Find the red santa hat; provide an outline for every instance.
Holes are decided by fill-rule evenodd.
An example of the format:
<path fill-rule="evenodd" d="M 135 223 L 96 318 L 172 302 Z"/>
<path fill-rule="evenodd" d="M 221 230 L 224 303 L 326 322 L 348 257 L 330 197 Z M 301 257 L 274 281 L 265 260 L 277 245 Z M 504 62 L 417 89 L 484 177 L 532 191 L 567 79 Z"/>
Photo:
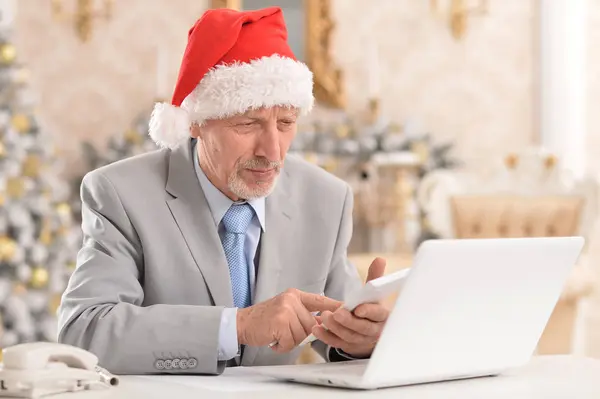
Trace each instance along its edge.
<path fill-rule="evenodd" d="M 254 11 L 239 11 L 228 9 L 213 9 L 206 11 L 189 31 L 188 42 L 181 64 L 178 78 L 170 104 L 166 103 L 156 103 L 149 124 L 149 135 L 161 147 L 174 148 L 190 138 L 190 127 L 192 123 L 202 124 L 206 120 L 224 118 L 261 107 L 286 106 L 298 108 L 303 115 L 312 108 L 314 102 L 312 74 L 306 65 L 296 59 L 287 42 L 287 32 L 281 9 L 276 6 Z"/>

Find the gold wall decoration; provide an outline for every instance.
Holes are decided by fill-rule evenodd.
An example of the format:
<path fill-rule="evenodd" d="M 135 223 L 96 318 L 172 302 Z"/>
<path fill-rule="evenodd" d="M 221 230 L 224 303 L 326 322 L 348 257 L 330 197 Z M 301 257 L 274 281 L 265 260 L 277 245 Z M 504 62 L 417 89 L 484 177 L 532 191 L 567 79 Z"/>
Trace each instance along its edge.
<path fill-rule="evenodd" d="M 318 104 L 334 108 L 343 109 L 346 105 L 346 95 L 343 82 L 343 72 L 336 66 L 331 54 L 331 38 L 335 25 L 332 15 L 331 0 L 303 0 L 305 25 L 304 42 L 306 63 L 313 73 L 315 98 Z M 243 9 L 243 0 L 211 0 L 211 8 L 222 8 Z"/>
<path fill-rule="evenodd" d="M 97 19 L 109 20 L 112 16 L 113 6 L 114 0 L 100 0 L 101 5 L 98 10 L 94 0 L 74 0 L 76 5 L 75 9 L 71 14 L 64 11 L 64 0 L 52 0 L 51 4 L 53 17 L 59 21 L 72 21 L 77 35 L 84 43 L 90 40 L 93 27 L 93 22 Z"/>
<path fill-rule="evenodd" d="M 467 28 L 467 20 L 469 16 L 478 15 L 485 15 L 488 11 L 488 0 L 474 0 L 476 4 L 473 6 L 469 0 L 442 0 L 441 2 L 445 3 L 446 7 L 440 7 L 440 1 L 441 0 L 430 0 L 431 8 L 433 12 L 446 18 L 453 37 L 458 40 L 464 38 Z"/>

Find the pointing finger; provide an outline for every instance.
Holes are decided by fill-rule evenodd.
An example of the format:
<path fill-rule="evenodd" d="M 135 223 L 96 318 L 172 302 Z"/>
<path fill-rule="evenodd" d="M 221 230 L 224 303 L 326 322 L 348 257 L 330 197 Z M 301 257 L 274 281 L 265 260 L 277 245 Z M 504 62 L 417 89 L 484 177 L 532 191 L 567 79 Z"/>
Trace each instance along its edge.
<path fill-rule="evenodd" d="M 339 308 L 342 304 L 342 302 L 329 298 L 325 296 L 316 294 L 299 291 L 299 298 L 301 302 L 308 311 L 313 312 L 319 312 L 330 311 L 332 312 Z"/>

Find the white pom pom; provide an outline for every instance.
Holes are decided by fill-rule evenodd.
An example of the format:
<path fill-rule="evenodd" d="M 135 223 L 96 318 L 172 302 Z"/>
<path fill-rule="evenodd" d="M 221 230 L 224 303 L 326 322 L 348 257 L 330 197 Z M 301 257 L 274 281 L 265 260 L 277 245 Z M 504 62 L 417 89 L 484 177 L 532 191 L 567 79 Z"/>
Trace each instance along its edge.
<path fill-rule="evenodd" d="M 190 125 L 191 123 L 189 115 L 186 110 L 167 103 L 156 103 L 149 122 L 149 135 L 158 146 L 172 149 L 175 148 L 187 140 L 190 136 Z"/>

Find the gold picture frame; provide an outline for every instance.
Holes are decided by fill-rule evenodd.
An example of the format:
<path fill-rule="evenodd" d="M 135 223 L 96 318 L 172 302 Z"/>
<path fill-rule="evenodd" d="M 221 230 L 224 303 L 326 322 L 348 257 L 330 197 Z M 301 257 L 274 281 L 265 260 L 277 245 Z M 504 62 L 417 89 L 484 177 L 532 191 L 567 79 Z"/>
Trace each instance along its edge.
<path fill-rule="evenodd" d="M 331 55 L 331 37 L 335 24 L 332 17 L 331 6 L 331 0 L 303 0 L 305 24 L 304 41 L 306 63 L 313 73 L 314 87 L 314 94 L 318 104 L 333 108 L 342 109 L 346 107 L 346 95 L 343 82 L 343 74 L 340 68 L 336 66 Z M 229 8 L 239 10 L 243 9 L 243 0 L 211 0 L 211 8 Z"/>

